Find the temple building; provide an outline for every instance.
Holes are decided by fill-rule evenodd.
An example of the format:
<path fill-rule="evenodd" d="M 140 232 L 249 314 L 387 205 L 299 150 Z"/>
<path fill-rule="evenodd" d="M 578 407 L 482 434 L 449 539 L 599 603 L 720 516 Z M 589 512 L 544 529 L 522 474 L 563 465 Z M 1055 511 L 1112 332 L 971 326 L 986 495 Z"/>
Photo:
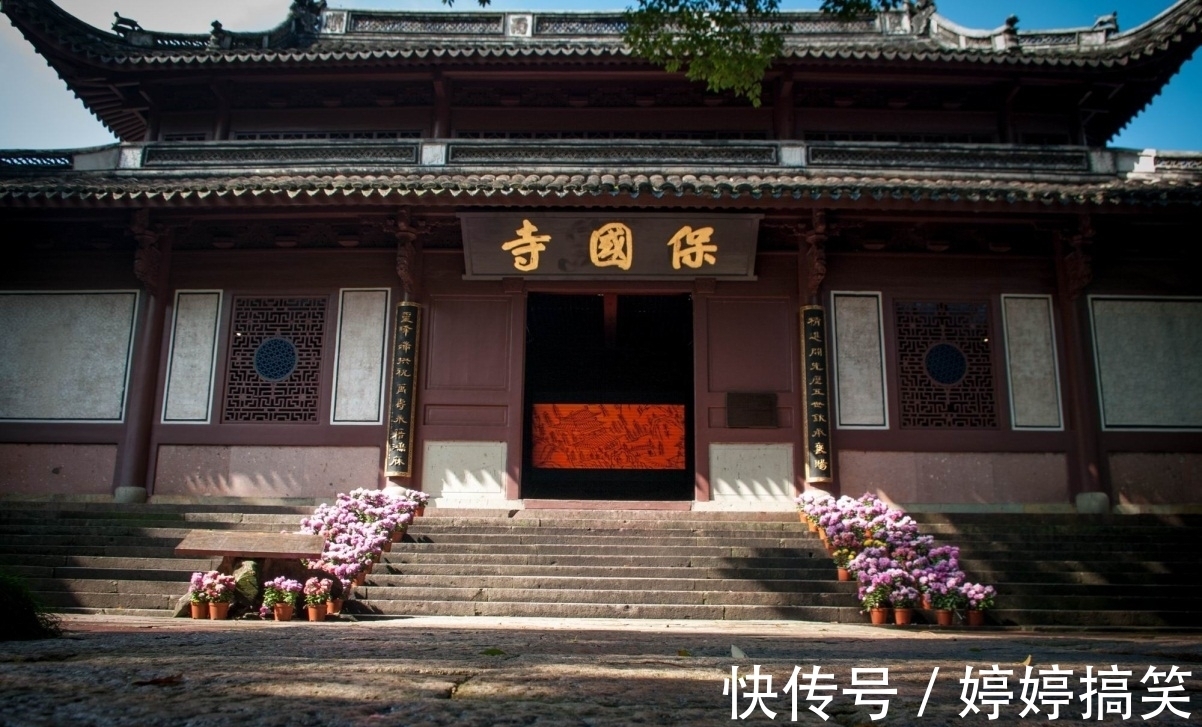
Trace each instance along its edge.
<path fill-rule="evenodd" d="M 855 496 L 869 490 L 910 509 L 1135 511 L 1202 506 L 1202 260 L 1189 241 L 1202 225 L 1202 154 L 1109 148 L 1107 142 L 1147 105 L 1202 43 L 1202 0 L 1180 0 L 1144 25 L 1124 30 L 1113 15 L 1076 30 L 965 29 L 924 0 L 860 19 L 788 12 L 784 52 L 763 79 L 762 106 L 667 72 L 629 53 L 620 13 L 364 12 L 298 0 L 278 27 L 262 32 L 159 33 L 121 15 L 109 30 L 88 26 L 47 0 L 1 0 L 2 11 L 119 143 L 69 151 L 0 151 L 0 212 L 7 248 L 0 282 L 0 496 L 178 502 L 210 497 L 323 499 L 349 489 L 397 484 L 429 492 L 437 505 L 505 509 L 566 506 L 782 510 L 808 486 Z"/>

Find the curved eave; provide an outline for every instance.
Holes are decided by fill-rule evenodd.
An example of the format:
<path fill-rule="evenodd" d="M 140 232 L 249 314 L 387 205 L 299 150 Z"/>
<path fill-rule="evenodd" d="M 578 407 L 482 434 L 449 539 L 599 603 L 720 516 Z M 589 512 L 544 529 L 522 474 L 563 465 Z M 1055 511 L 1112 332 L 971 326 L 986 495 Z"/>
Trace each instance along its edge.
<path fill-rule="evenodd" d="M 187 48 L 143 49 L 115 34 L 96 29 L 62 11 L 49 0 L 8 0 L 3 9 L 42 54 L 119 69 L 137 66 L 141 69 L 202 65 L 312 64 L 317 65 L 406 60 L 430 61 L 476 59 L 566 59 L 630 58 L 630 51 L 616 35 L 568 37 L 558 36 L 505 40 L 487 36 L 443 36 L 428 34 L 320 35 L 305 47 L 296 47 L 297 38 L 290 38 L 289 47 L 225 50 L 206 46 L 207 35 L 172 36 L 191 40 Z M 785 59 L 854 61 L 895 60 L 914 62 L 957 62 L 1051 66 L 1107 67 L 1137 61 L 1184 43 L 1187 55 L 1200 46 L 1199 21 L 1202 16 L 1202 0 L 1181 0 L 1159 16 L 1132 31 L 1114 34 L 1098 45 L 1047 46 L 1027 45 L 1006 49 L 962 49 L 928 35 L 873 32 L 787 36 L 783 55 Z M 278 29 L 264 33 L 231 34 L 256 38 L 272 35 L 283 38 Z"/>
<path fill-rule="evenodd" d="M 875 206 L 883 203 L 895 206 L 1016 209 L 1037 208 L 1202 207 L 1202 182 L 1199 178 L 1043 181 L 946 179 L 928 177 L 842 174 L 698 173 L 676 170 L 629 172 L 548 173 L 539 171 L 490 174 L 464 170 L 446 170 L 436 173 L 358 173 L 221 176 L 174 175 L 170 177 L 99 175 L 84 173 L 26 177 L 0 182 L 0 206 L 149 206 L 164 207 L 229 206 L 285 206 L 323 204 L 407 204 L 479 205 L 633 203 L 641 199 L 670 199 L 684 203 L 721 201 L 736 206 L 810 201 L 838 207 Z"/>

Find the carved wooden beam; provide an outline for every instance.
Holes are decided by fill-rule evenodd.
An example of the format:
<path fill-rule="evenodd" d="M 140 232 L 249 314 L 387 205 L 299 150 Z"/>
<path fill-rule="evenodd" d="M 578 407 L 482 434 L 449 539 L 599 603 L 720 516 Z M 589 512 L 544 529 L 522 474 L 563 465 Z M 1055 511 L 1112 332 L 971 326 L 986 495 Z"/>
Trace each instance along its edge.
<path fill-rule="evenodd" d="M 129 229 L 137 244 L 134 262 L 134 274 L 150 295 L 157 297 L 160 292 L 162 257 L 160 242 L 162 231 L 161 226 L 151 226 L 149 209 L 143 208 L 134 212 L 131 218 Z"/>

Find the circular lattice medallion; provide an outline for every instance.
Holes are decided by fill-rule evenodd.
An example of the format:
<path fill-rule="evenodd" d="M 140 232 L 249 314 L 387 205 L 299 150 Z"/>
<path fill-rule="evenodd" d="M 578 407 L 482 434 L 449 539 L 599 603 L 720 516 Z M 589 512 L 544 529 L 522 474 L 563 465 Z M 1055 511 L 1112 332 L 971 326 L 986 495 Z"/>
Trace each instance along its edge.
<path fill-rule="evenodd" d="M 927 374 L 937 383 L 950 386 L 959 383 L 967 375 L 968 362 L 963 352 L 955 345 L 945 342 L 934 345 L 927 351 L 924 363 Z"/>
<path fill-rule="evenodd" d="M 254 355 L 254 369 L 264 379 L 271 381 L 278 381 L 287 377 L 295 370 L 298 360 L 297 350 L 291 341 L 282 337 L 272 337 L 264 340 L 257 348 Z"/>

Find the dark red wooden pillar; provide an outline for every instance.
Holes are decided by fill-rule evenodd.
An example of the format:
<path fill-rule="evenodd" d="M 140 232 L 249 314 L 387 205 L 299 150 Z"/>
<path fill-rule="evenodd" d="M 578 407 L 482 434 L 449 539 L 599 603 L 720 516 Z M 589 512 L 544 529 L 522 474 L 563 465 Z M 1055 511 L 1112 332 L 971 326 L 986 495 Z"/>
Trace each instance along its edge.
<path fill-rule="evenodd" d="M 114 476 L 114 499 L 120 502 L 144 502 L 152 490 L 154 460 L 151 440 L 154 421 L 164 329 L 169 293 L 170 238 L 149 224 L 149 211 L 144 209 L 135 213 L 130 229 L 137 243 L 134 267 L 135 275 L 142 284 L 145 295 L 140 297 L 135 343 L 126 402 L 124 438 L 118 448 Z"/>
<path fill-rule="evenodd" d="M 1070 496 L 1074 498 L 1083 493 L 1102 492 L 1109 496 L 1105 463 L 1100 441 L 1100 417 L 1096 400 L 1095 373 L 1092 360 L 1086 301 L 1081 294 L 1092 278 L 1091 261 L 1087 249 L 1093 235 L 1088 217 L 1083 217 L 1078 233 L 1055 241 L 1055 259 L 1058 285 L 1057 306 L 1061 329 L 1064 333 L 1065 382 L 1066 407 L 1071 437 L 1068 478 Z"/>

